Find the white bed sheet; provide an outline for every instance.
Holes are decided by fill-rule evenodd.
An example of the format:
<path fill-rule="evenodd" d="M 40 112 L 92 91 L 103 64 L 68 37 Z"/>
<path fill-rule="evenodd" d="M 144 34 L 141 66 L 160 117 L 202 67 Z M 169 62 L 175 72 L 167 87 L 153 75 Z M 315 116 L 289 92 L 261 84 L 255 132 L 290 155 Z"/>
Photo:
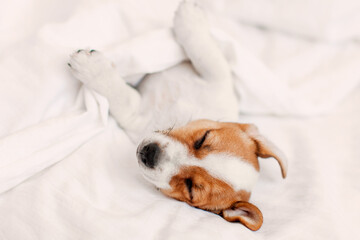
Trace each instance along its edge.
<path fill-rule="evenodd" d="M 338 45 L 312 42 L 270 31 L 265 31 L 219 19 L 213 20 L 214 34 L 231 61 L 238 90 L 242 97 L 240 121 L 256 123 L 262 132 L 276 143 L 289 158 L 289 177 L 282 181 L 276 161 L 269 159 L 261 159 L 261 177 L 251 199 L 264 213 L 264 225 L 258 232 L 252 232 L 241 225 L 229 223 L 215 215 L 166 198 L 140 177 L 134 152 L 136 147 L 107 113 L 108 106 L 104 98 L 83 87 L 69 75 L 66 64 L 69 52 L 87 46 L 103 50 L 118 63 L 121 71 L 128 81 L 135 82 L 145 73 L 160 70 L 185 58 L 165 28 L 171 26 L 172 16 L 178 1 L 151 1 L 154 11 L 147 11 L 148 1 L 77 1 L 23 1 L 0 3 L 2 21 L 0 27 L 1 42 L 0 46 L 0 79 L 3 86 L 0 90 L 1 113 L 0 118 L 0 201 L 0 239 L 259 239 L 353 239 L 360 234 L 360 149 L 360 112 L 359 67 L 360 51 L 357 43 Z M 162 39 L 160 47 L 167 46 L 171 54 L 163 54 L 150 65 L 151 53 L 145 54 L 148 59 L 141 58 L 141 53 L 150 49 L 124 52 L 119 50 L 155 42 L 153 37 Z M 259 88 L 259 82 L 266 84 L 265 91 L 253 91 Z M 218 32 L 215 25 L 220 25 L 227 35 Z M 228 36 L 242 44 L 229 44 Z M 123 42 L 120 48 L 112 47 L 118 42 Z M 129 56 L 134 61 L 124 65 Z"/>
<path fill-rule="evenodd" d="M 0 233 L 1 239 L 236 239 L 353 239 L 359 235 L 359 161 L 359 124 L 360 117 L 358 106 L 360 99 L 360 91 L 356 91 L 333 115 L 311 119 L 280 119 L 272 117 L 246 117 L 241 120 L 254 122 L 284 150 L 289 158 L 290 169 L 287 180 L 282 181 L 276 161 L 269 159 L 261 160 L 261 177 L 251 199 L 264 213 L 264 224 L 258 232 L 252 232 L 238 224 L 231 224 L 217 216 L 165 197 L 141 178 L 135 157 L 135 147 L 111 119 L 106 129 L 59 163 L 0 196 Z"/>

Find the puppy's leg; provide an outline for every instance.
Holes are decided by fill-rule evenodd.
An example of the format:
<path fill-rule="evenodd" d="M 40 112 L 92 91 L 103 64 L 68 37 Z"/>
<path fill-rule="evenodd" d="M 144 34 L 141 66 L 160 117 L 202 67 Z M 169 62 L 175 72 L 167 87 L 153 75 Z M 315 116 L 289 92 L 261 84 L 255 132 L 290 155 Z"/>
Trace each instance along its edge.
<path fill-rule="evenodd" d="M 121 127 L 128 131 L 140 129 L 139 126 L 147 124 L 143 122 L 146 119 L 139 116 L 141 97 L 139 93 L 133 88 L 127 85 L 116 70 L 115 65 L 100 52 L 92 50 L 79 50 L 71 55 L 69 65 L 74 76 L 86 85 L 97 92 L 104 96 L 108 99 L 111 113 Z"/>
<path fill-rule="evenodd" d="M 203 11 L 196 5 L 188 1 L 183 1 L 175 14 L 174 23 L 174 32 L 178 41 L 183 47 L 185 51 L 198 73 L 206 80 L 215 82 L 224 81 L 230 82 L 231 78 L 231 72 L 225 57 L 213 39 L 210 35 L 208 23 Z"/>

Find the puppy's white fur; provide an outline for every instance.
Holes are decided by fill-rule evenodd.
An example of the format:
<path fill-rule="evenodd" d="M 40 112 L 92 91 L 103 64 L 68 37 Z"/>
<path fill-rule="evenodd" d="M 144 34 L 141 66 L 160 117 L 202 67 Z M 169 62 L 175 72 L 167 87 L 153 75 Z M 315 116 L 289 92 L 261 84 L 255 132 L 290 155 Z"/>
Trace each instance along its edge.
<path fill-rule="evenodd" d="M 185 62 L 164 71 L 147 76 L 136 89 L 129 87 L 121 77 L 112 63 L 104 55 L 97 51 L 82 50 L 71 55 L 70 63 L 73 75 L 86 85 L 103 95 L 109 100 L 111 114 L 135 142 L 143 138 L 143 136 L 157 129 L 162 129 L 173 126 L 179 126 L 193 119 L 203 118 L 215 120 L 237 121 L 237 100 L 234 92 L 230 69 L 224 56 L 210 35 L 206 19 L 203 12 L 196 6 L 189 2 L 183 2 L 176 13 L 174 20 L 174 32 L 177 40 L 183 47 L 191 62 Z"/>

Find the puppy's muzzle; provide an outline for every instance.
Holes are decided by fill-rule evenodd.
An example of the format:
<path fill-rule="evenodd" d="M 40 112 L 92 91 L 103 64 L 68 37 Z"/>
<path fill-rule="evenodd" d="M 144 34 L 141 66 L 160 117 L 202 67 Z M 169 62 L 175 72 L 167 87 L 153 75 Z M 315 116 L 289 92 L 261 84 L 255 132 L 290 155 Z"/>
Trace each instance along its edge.
<path fill-rule="evenodd" d="M 156 165 L 158 161 L 161 150 L 158 144 L 156 143 L 151 143 L 141 147 L 137 154 L 139 159 L 146 167 L 150 168 L 154 168 Z"/>

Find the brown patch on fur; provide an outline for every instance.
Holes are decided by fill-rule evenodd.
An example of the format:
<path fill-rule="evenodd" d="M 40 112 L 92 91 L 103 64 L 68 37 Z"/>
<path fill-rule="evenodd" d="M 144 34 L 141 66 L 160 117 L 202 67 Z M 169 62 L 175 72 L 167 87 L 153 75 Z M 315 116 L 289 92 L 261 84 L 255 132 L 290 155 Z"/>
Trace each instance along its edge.
<path fill-rule="evenodd" d="M 225 153 L 234 155 L 253 165 L 259 172 L 259 164 L 256 153 L 256 149 L 257 147 L 254 141 L 250 138 L 246 132 L 246 127 L 249 124 L 243 124 L 223 122 L 218 122 L 207 120 L 198 120 L 190 123 L 183 127 L 174 129 L 167 135 L 187 146 L 189 153 L 201 160 L 209 154 Z M 198 150 L 194 146 L 195 142 L 202 138 L 207 131 L 209 131 L 202 146 Z"/>
<path fill-rule="evenodd" d="M 251 124 L 239 124 L 239 127 L 245 132 L 246 132 L 256 145 L 256 155 L 262 158 L 268 158 L 272 157 L 277 160 L 280 166 L 283 178 L 286 178 L 287 172 L 286 159 L 282 156 L 275 154 L 280 152 L 274 144 L 270 141 L 260 134 L 257 127 L 255 125 Z"/>
<path fill-rule="evenodd" d="M 190 166 L 186 167 L 183 167 L 177 175 L 173 176 L 170 182 L 171 190 L 161 189 L 164 194 L 177 200 L 187 202 L 189 205 L 206 210 L 214 211 L 229 208 L 234 202 L 241 201 L 248 201 L 250 197 L 250 193 L 246 191 L 235 191 L 230 185 L 219 179 L 213 177 L 202 168 L 195 166 Z M 191 179 L 192 185 L 191 191 L 190 192 L 187 183 L 187 179 Z"/>

